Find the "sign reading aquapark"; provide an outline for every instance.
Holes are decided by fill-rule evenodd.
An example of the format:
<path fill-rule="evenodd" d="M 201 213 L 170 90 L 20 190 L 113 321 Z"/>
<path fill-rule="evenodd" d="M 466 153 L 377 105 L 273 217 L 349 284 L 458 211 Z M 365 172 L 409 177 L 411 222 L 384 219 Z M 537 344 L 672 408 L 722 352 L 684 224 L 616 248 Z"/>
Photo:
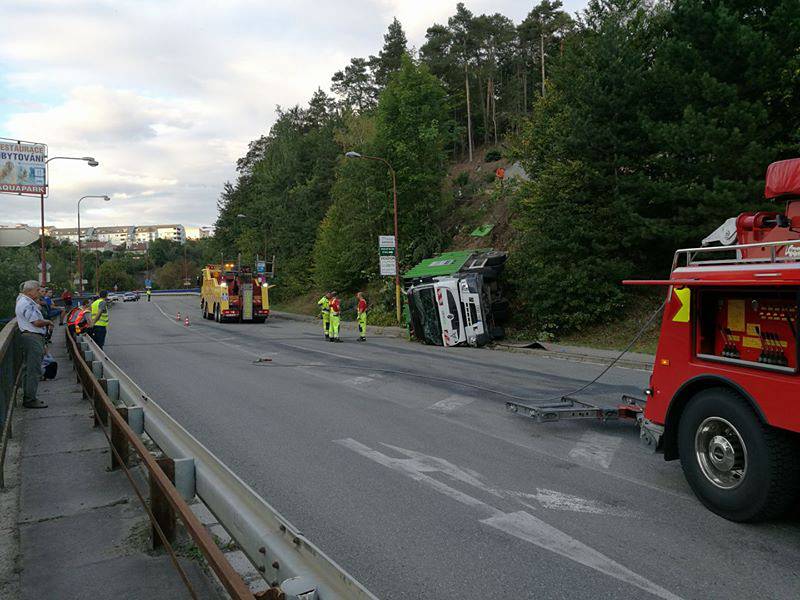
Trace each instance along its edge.
<path fill-rule="evenodd" d="M 23 194 L 46 194 L 46 172 L 47 146 L 43 144 L 12 140 L 0 139 L 0 192 Z"/>

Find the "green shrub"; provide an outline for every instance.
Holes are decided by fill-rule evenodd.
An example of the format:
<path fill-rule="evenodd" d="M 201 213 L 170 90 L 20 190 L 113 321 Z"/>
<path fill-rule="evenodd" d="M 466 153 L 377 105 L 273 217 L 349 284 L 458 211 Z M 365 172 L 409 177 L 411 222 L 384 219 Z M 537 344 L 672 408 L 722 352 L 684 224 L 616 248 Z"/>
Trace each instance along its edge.
<path fill-rule="evenodd" d="M 498 149 L 491 149 L 486 152 L 484 159 L 485 162 L 494 162 L 499 160 L 503 157 Z"/>
<path fill-rule="evenodd" d="M 461 171 L 453 180 L 454 183 L 459 186 L 466 186 L 470 181 L 469 171 Z"/>

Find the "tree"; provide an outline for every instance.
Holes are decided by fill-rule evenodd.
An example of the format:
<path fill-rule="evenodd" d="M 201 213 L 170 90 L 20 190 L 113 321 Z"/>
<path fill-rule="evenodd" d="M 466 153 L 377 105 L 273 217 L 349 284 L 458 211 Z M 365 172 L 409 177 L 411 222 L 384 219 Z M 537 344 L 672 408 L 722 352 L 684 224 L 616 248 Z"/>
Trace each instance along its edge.
<path fill-rule="evenodd" d="M 343 105 L 352 110 L 362 112 L 373 108 L 376 102 L 377 92 L 373 76 L 369 69 L 369 64 L 366 58 L 352 58 L 350 64 L 342 71 L 338 71 L 333 75 L 331 89 L 342 98 Z"/>
<path fill-rule="evenodd" d="M 374 74 L 374 80 L 379 89 L 385 88 L 389 81 L 390 76 L 400 69 L 403 55 L 407 54 L 407 39 L 400 23 L 395 17 L 389 26 L 387 32 L 384 36 L 384 45 L 377 57 L 370 57 L 370 65 Z"/>
<path fill-rule="evenodd" d="M 104 289 L 113 290 L 115 285 L 119 291 L 127 290 L 132 290 L 137 287 L 135 279 L 126 271 L 124 266 L 120 261 L 112 259 L 102 263 L 99 268 L 98 273 L 98 285 L 101 290 Z"/>
<path fill-rule="evenodd" d="M 13 318 L 16 299 L 19 293 L 19 287 L 22 282 L 32 279 L 39 279 L 38 267 L 39 263 L 37 250 L 31 247 L 23 248 L 0 248 L 0 318 Z"/>
<path fill-rule="evenodd" d="M 532 178 L 518 201 L 516 245 L 511 264 L 526 308 L 541 326 L 550 329 L 576 328 L 618 314 L 626 299 L 619 281 L 631 277 L 665 276 L 675 247 L 693 246 L 728 217 L 759 206 L 764 169 L 769 162 L 795 152 L 799 120 L 796 83 L 786 76 L 784 66 L 798 64 L 790 45 L 798 42 L 796 30 L 785 24 L 800 22 L 800 6 L 789 0 L 776 0 L 770 3 L 681 0 L 668 7 L 635 0 L 591 1 L 576 39 L 566 44 L 563 58 L 552 67 L 547 96 L 539 99 L 517 145 L 517 153 Z"/>
<path fill-rule="evenodd" d="M 473 35 L 473 16 L 463 3 L 457 3 L 456 14 L 447 21 L 453 38 L 453 48 L 463 68 L 466 110 L 467 136 L 468 155 L 471 163 L 473 157 L 473 148 L 472 125 L 470 93 L 469 68 L 470 59 L 474 51 L 475 43 Z"/>
<path fill-rule="evenodd" d="M 374 138 L 355 149 L 366 155 L 385 157 L 396 170 L 398 186 L 400 256 L 402 265 L 412 262 L 440 248 L 442 241 L 439 218 L 443 209 L 442 184 L 446 168 L 445 148 L 450 139 L 452 128 L 444 89 L 426 67 L 416 65 L 406 55 L 398 72 L 391 77 L 377 107 Z M 320 226 L 314 251 L 315 281 L 322 288 L 352 289 L 377 276 L 375 247 L 377 235 L 391 232 L 392 207 L 391 180 L 384 164 L 366 160 L 342 160 L 338 166 L 332 191 L 333 202 Z M 354 127 L 355 132 L 363 132 L 367 127 Z"/>

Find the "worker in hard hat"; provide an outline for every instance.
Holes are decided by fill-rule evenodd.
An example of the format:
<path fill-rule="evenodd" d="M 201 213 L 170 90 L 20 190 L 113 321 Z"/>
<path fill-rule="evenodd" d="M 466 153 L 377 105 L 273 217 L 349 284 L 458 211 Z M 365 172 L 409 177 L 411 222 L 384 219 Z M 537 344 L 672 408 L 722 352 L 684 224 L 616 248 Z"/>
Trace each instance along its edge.
<path fill-rule="evenodd" d="M 367 310 L 367 303 L 364 298 L 363 293 L 359 291 L 357 294 L 357 319 L 359 335 L 358 341 L 362 342 L 366 341 Z"/>
<path fill-rule="evenodd" d="M 340 315 L 341 308 L 339 299 L 336 292 L 331 292 L 330 305 L 329 303 L 330 314 L 329 340 L 332 342 L 342 342 L 339 337 Z"/>
<path fill-rule="evenodd" d="M 331 292 L 326 292 L 317 303 L 320 307 L 325 339 L 329 340 L 330 316 L 330 308 Z"/>

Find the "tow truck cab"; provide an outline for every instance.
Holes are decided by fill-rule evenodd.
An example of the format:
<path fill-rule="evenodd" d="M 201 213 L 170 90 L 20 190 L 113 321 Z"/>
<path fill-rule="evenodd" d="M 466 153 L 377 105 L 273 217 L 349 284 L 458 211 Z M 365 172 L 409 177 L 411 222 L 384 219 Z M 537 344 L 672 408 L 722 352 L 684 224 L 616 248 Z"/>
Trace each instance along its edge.
<path fill-rule="evenodd" d="M 667 292 L 657 352 L 641 426 L 641 439 L 654 450 L 663 451 L 666 460 L 679 459 L 690 486 L 701 501 L 714 512 L 734 521 L 755 521 L 774 517 L 797 505 L 800 498 L 800 347 L 797 342 L 800 286 L 800 158 L 771 164 L 766 175 L 765 197 L 786 200 L 786 212 L 745 213 L 729 221 L 704 241 L 705 246 L 676 251 L 669 280 L 627 283 L 666 285 Z"/>

